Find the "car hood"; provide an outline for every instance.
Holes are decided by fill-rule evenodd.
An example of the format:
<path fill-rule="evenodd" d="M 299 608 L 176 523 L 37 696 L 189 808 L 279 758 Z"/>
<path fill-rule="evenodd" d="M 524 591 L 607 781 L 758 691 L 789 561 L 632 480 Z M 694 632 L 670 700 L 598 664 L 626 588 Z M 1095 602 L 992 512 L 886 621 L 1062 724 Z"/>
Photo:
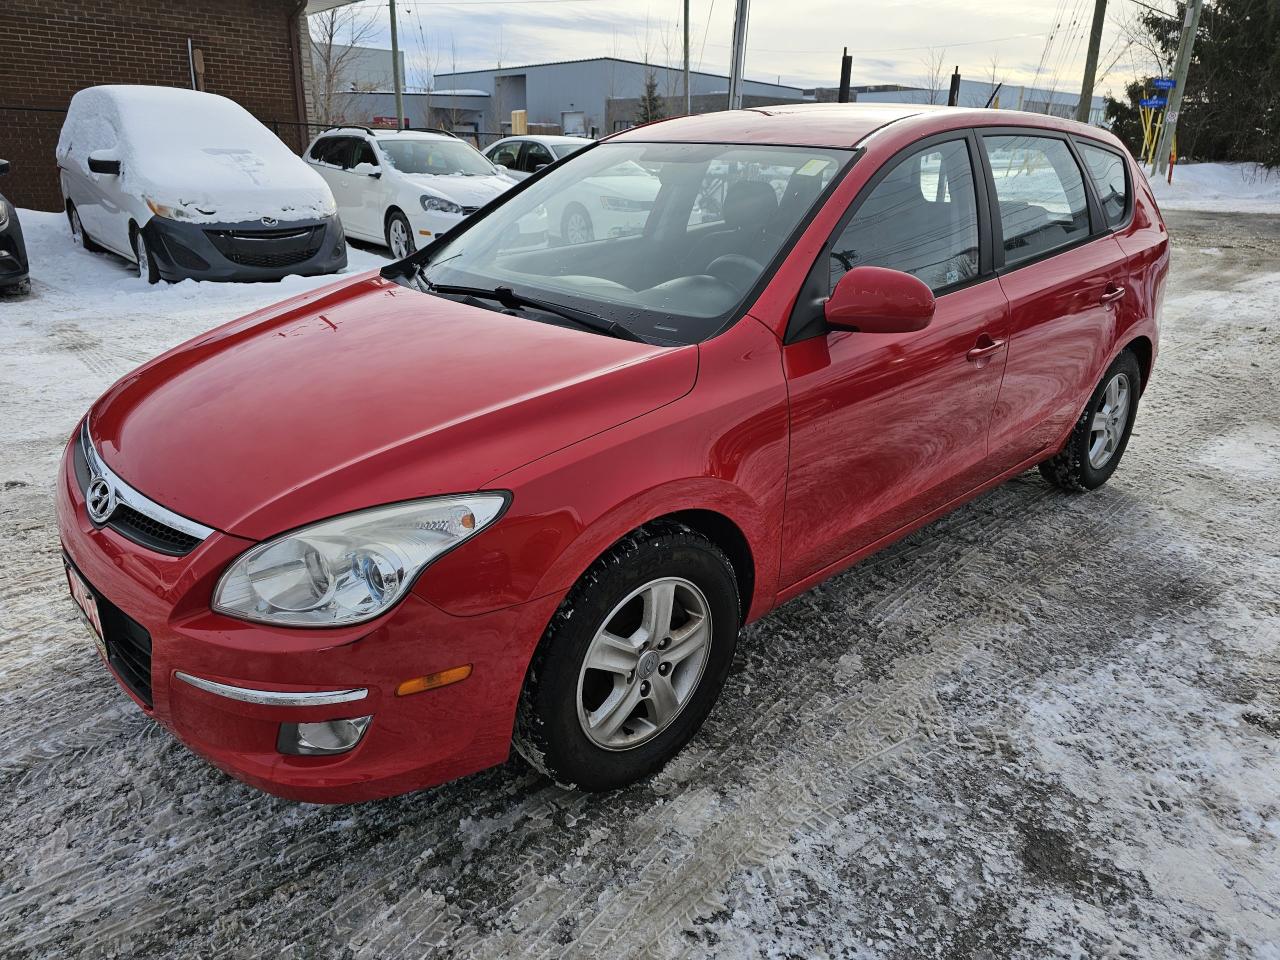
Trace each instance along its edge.
<path fill-rule="evenodd" d="M 406 175 L 405 179 L 413 186 L 454 201 L 463 206 L 481 206 L 513 186 L 513 181 L 500 176 L 460 176 Z"/>
<path fill-rule="evenodd" d="M 169 509 L 226 532 L 258 540 L 339 513 L 406 499 L 476 490 L 517 467 L 677 399 L 691 389 L 697 374 L 697 347 L 661 348 L 565 328 L 430 296 L 370 275 L 317 291 L 231 323 L 165 353 L 121 380 L 93 406 L 89 430 L 105 462 L 130 485 Z"/>

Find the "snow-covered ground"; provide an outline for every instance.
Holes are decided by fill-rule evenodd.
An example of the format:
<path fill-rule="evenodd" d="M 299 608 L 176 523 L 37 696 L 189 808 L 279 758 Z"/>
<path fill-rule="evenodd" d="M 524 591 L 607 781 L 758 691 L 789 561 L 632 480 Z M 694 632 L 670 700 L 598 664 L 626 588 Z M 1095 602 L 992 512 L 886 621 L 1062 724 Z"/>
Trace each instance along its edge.
<path fill-rule="evenodd" d="M 1272 171 L 1253 163 L 1216 163 L 1188 163 L 1174 165 L 1171 184 L 1165 177 L 1151 175 L 1149 179 L 1162 210 L 1190 210 L 1256 213 L 1280 213 L 1280 169 Z"/>
<path fill-rule="evenodd" d="M 120 263 L 78 252 L 55 263 L 56 237 L 33 217 L 33 296 L 0 304 L 0 666 L 0 957 L 358 958 L 489 957 L 1103 958 L 1280 959 L 1280 327 L 1280 218 L 1171 213 L 1176 248 L 1159 362 L 1121 471 L 1099 492 L 1068 497 L 1030 473 L 1004 485 L 748 627 L 720 705 L 684 755 L 653 781 L 605 797 L 564 792 L 518 762 L 431 791 L 352 808 L 311 807 L 268 798 L 208 767 L 144 717 L 104 673 L 65 590 L 52 516 L 51 475 L 77 416 L 111 381 L 145 358 L 224 319 L 322 279 L 245 287 L 188 284 L 146 289 Z"/>

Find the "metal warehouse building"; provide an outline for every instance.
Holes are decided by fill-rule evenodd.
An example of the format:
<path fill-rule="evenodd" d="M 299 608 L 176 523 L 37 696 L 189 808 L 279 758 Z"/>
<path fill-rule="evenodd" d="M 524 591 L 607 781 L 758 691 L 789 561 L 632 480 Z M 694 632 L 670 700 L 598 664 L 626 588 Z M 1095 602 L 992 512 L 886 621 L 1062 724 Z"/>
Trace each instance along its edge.
<path fill-rule="evenodd" d="M 609 119 L 608 101 L 640 98 L 650 73 L 656 78 L 657 93 L 683 113 L 683 70 L 611 57 L 604 57 L 479 70 L 435 74 L 432 93 L 405 96 L 405 110 L 412 125 L 444 125 L 459 131 L 507 132 L 512 111 L 525 109 L 530 126 L 556 127 L 566 135 L 600 136 L 630 124 L 630 120 Z M 781 84 L 745 80 L 743 94 L 754 102 L 795 102 L 804 99 L 801 88 Z M 348 95 L 353 112 L 364 112 L 371 116 L 395 115 L 389 92 Z M 727 99 L 728 76 L 695 71 L 689 75 L 693 95 L 722 95 Z"/>

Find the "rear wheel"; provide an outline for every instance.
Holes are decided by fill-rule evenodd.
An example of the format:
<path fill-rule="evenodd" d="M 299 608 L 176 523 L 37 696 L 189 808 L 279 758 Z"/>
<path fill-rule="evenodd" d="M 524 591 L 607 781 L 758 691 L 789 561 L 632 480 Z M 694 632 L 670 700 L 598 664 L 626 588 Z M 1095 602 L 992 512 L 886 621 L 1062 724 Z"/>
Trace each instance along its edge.
<path fill-rule="evenodd" d="M 393 257 L 398 260 L 409 256 L 416 248 L 411 227 L 405 215 L 397 210 L 392 212 L 387 219 L 386 228 L 386 240 Z"/>
<path fill-rule="evenodd" d="M 1040 464 L 1040 472 L 1047 480 L 1063 489 L 1073 491 L 1092 490 L 1104 484 L 1116 470 L 1127 446 L 1136 416 L 1142 373 L 1133 352 L 1126 350 L 1117 357 L 1099 383 L 1062 450 L 1052 458 Z"/>
<path fill-rule="evenodd" d="M 138 269 L 139 277 L 149 284 L 155 284 L 159 282 L 160 276 L 155 259 L 149 249 L 141 229 L 134 227 L 132 242 Z"/>
<path fill-rule="evenodd" d="M 104 249 L 89 237 L 83 227 L 78 211 L 73 204 L 68 204 L 67 213 L 71 231 L 73 243 L 89 252 L 100 252 Z"/>
<path fill-rule="evenodd" d="M 514 746 L 530 763 L 560 783 L 594 791 L 619 788 L 656 772 L 676 754 L 699 729 L 720 693 L 732 659 L 740 620 L 737 584 L 729 559 L 713 544 L 684 525 L 661 521 L 627 536 L 587 571 L 555 614 L 532 661 L 519 706 Z"/>

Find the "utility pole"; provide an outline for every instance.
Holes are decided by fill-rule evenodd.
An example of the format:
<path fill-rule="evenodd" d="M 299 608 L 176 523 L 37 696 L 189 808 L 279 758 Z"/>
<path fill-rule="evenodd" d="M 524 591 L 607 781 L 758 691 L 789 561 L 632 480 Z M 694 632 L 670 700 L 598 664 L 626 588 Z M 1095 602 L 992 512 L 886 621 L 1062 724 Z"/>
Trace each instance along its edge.
<path fill-rule="evenodd" d="M 692 107 L 690 81 L 690 31 L 689 18 L 690 0 L 684 0 L 683 11 L 683 43 L 684 65 L 684 86 L 686 115 L 692 115 Z"/>
<path fill-rule="evenodd" d="M 742 99 L 743 70 L 745 57 L 749 0 L 736 0 L 734 18 L 728 103 L 728 109 L 741 109 Z"/>
<path fill-rule="evenodd" d="M 390 18 L 390 34 L 396 121 L 397 128 L 402 128 L 406 125 L 403 104 L 402 80 L 400 70 L 400 55 L 398 42 L 397 23 L 395 0 L 389 0 Z"/>
<path fill-rule="evenodd" d="M 1095 0 L 1094 15 L 1088 45 L 1080 98 L 1077 108 L 1075 120 L 1086 124 L 1090 118 L 1100 44 L 1105 19 L 1107 0 Z"/>
<path fill-rule="evenodd" d="M 957 106 L 959 97 L 961 77 L 958 66 L 956 65 L 950 80 L 950 84 L 948 98 L 948 106 Z"/>
<path fill-rule="evenodd" d="M 1203 0 L 1188 0 L 1184 25 L 1177 52 L 1174 78 L 1175 86 L 1169 92 L 1169 100 L 1165 112 L 1164 123 L 1157 146 L 1156 161 L 1157 173 L 1163 175 L 1167 169 L 1174 134 L 1189 70 L 1194 39 L 1198 26 Z"/>
<path fill-rule="evenodd" d="M 850 102 L 851 97 L 850 93 L 852 57 L 848 53 L 846 46 L 842 55 L 840 78 L 840 82 L 837 102 L 844 103 Z"/>

